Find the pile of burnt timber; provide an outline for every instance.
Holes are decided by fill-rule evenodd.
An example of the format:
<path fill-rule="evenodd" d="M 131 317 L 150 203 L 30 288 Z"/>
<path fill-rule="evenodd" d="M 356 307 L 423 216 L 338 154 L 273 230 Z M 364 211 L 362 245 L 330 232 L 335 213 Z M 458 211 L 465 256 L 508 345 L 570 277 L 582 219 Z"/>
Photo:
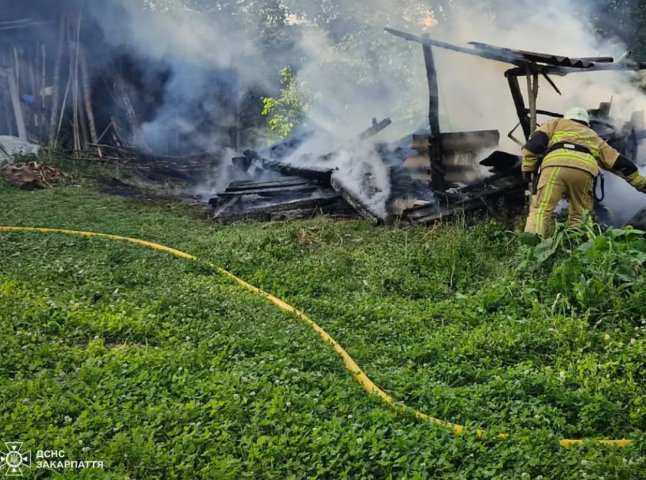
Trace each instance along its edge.
<path fill-rule="evenodd" d="M 300 177 L 279 177 L 281 178 L 255 181 L 236 181 L 231 183 L 227 189 L 209 202 L 213 208 L 213 218 L 220 223 L 229 223 L 246 220 L 265 221 L 288 220 L 309 218 L 319 214 L 326 214 L 347 217 L 353 216 L 354 212 L 343 200 L 341 196 L 331 188 Z"/>
<path fill-rule="evenodd" d="M 265 152 L 245 151 L 242 157 L 234 158 L 228 173 L 230 178 L 235 178 L 224 191 L 219 193 L 209 201 L 213 211 L 213 220 L 222 223 L 229 223 L 246 220 L 268 221 L 310 218 L 319 214 L 326 214 L 339 218 L 366 218 L 375 223 L 385 222 L 389 218 L 373 209 L 366 199 L 360 197 L 345 185 L 342 179 L 336 177 L 337 170 L 331 161 L 334 153 L 323 155 L 314 162 L 290 163 L 286 161 L 300 146 L 312 137 L 312 132 L 305 132 L 291 137 L 271 147 Z M 363 140 L 378 133 L 391 124 L 390 118 L 379 122 L 374 119 L 371 127 L 359 135 L 358 139 Z"/>
<path fill-rule="evenodd" d="M 119 146 L 105 144 L 100 146 L 106 156 L 119 164 L 126 166 L 128 170 L 142 179 L 154 182 L 177 182 L 192 185 L 197 185 L 210 173 L 220 161 L 219 155 L 206 153 L 180 156 L 159 155 L 122 142 Z"/>
<path fill-rule="evenodd" d="M 386 222 L 397 218 L 417 224 L 433 222 L 459 213 L 494 208 L 502 204 L 515 210 L 525 205 L 527 185 L 521 177 L 519 156 L 499 151 L 500 135 L 498 130 L 446 132 L 440 128 L 440 103 L 438 78 L 433 49 L 440 48 L 512 65 L 505 73 L 519 121 L 518 125 L 507 134 L 509 138 L 522 146 L 539 124 L 539 116 L 559 118 L 560 114 L 539 109 L 537 103 L 540 76 L 558 93 L 562 94 L 550 75 L 566 75 L 570 73 L 613 70 L 637 71 L 646 69 L 646 64 L 603 57 L 577 58 L 502 48 L 475 42 L 463 47 L 390 29 L 386 30 L 396 36 L 422 45 L 429 91 L 428 131 L 410 136 L 393 145 L 377 145 L 377 151 L 382 160 L 372 158 L 377 167 L 367 162 L 351 166 L 354 176 L 350 179 L 344 172 L 324 167 L 333 164 L 338 152 L 317 158 L 293 158 L 299 147 L 314 134 L 310 133 L 293 137 L 261 153 L 245 152 L 245 156 L 234 160 L 235 182 L 213 200 L 216 221 L 226 221 L 248 218 L 292 218 L 309 216 L 318 211 L 333 210 L 341 206 L 375 222 Z M 605 103 L 597 110 L 590 111 L 592 128 L 606 141 L 625 155 L 636 159 L 639 144 L 646 136 L 642 112 L 636 112 L 619 130 L 609 115 L 610 103 Z M 380 123 L 373 121 L 373 126 L 361 135 L 364 140 L 389 125 L 388 120 Z M 527 77 L 529 106 L 526 106 L 520 83 L 521 77 Z M 520 126 L 524 139 L 517 140 L 513 134 Z M 382 179 L 386 170 L 390 185 L 384 188 Z M 493 151 L 484 161 L 476 162 Z"/>
<path fill-rule="evenodd" d="M 490 167 L 490 176 L 473 184 L 460 186 L 448 189 L 442 194 L 436 193 L 434 200 L 408 209 L 403 212 L 403 217 L 413 224 L 429 223 L 460 214 L 477 210 L 492 210 L 504 203 L 505 207 L 515 208 L 524 205 L 525 197 L 528 186 L 520 174 L 520 157 L 498 151 L 479 163 L 483 166 Z"/>

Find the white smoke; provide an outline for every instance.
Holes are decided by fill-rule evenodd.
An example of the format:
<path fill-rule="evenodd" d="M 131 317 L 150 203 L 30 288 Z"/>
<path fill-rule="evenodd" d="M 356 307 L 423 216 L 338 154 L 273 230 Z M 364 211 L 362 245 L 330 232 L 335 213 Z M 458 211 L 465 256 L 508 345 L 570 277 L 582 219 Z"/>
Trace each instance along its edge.
<path fill-rule="evenodd" d="M 163 0 L 145 0 L 156 5 L 154 9 L 144 8 L 135 0 L 107 0 L 103 5 L 120 6 L 122 15 L 116 18 L 110 7 L 95 11 L 107 37 L 116 45 L 126 44 L 140 53 L 166 62 L 173 67 L 174 76 L 168 87 L 167 103 L 157 116 L 142 129 L 147 138 L 164 137 L 171 128 L 190 130 L 194 125 L 173 124 L 174 113 L 209 88 L 208 77 L 200 74 L 210 68 L 230 68 L 236 71 L 242 82 L 241 88 L 258 83 L 270 88 L 277 73 L 291 55 L 298 68 L 298 79 L 312 98 L 309 126 L 319 130 L 328 145 L 347 145 L 348 140 L 369 126 L 372 118 L 392 117 L 395 124 L 374 140 L 394 139 L 414 130 L 427 121 L 428 93 L 421 46 L 389 35 L 382 29 L 387 26 L 418 34 L 425 30 L 434 38 L 462 45 L 476 41 L 498 46 L 571 56 L 619 56 L 627 49 L 619 41 L 598 38 L 591 17 L 600 1 L 545 0 L 539 3 L 528 0 L 484 0 L 477 2 L 462 0 L 368 0 L 358 4 L 350 0 L 322 3 L 309 0 L 282 0 L 277 3 L 284 13 L 283 23 L 301 33 L 299 41 L 291 53 L 279 52 L 260 61 L 256 51 L 259 30 L 249 27 L 262 22 L 262 17 L 241 22 L 222 13 L 205 14 L 192 8 L 190 0 Z M 518 154 L 520 148 L 505 137 L 518 122 L 504 72 L 512 66 L 435 48 L 439 77 L 441 122 L 444 131 L 500 129 L 504 149 Z M 621 122 L 629 120 L 634 111 L 646 109 L 646 98 L 634 83 L 635 75 L 624 72 L 579 73 L 553 78 L 564 95 L 560 96 L 542 78 L 538 104 L 542 109 L 562 112 L 575 105 L 596 109 L 600 102 L 613 101 L 612 115 Z M 359 164 L 370 164 L 375 171 L 387 171 L 373 148 L 351 149 L 349 154 Z M 623 183 L 610 181 L 607 198 L 609 203 L 631 189 Z M 332 148 L 320 148 L 314 143 L 304 146 L 302 151 L 328 153 Z M 208 149 L 219 140 L 216 133 L 202 141 Z M 338 155 L 340 165 L 352 165 L 352 161 Z M 258 15 L 248 9 L 248 16 Z"/>
<path fill-rule="evenodd" d="M 375 216 L 385 220 L 388 216 L 386 203 L 390 196 L 391 186 L 389 175 L 389 169 L 378 152 L 374 143 L 369 139 L 361 139 L 357 137 L 340 141 L 338 136 L 331 133 L 320 133 L 306 142 L 290 155 L 283 163 L 304 167 L 327 170 L 333 170 L 333 178 L 341 185 L 343 189 L 355 198 L 361 199 L 363 206 Z"/>
<path fill-rule="evenodd" d="M 261 61 L 257 51 L 254 32 L 240 28 L 240 22 L 226 16 L 193 10 L 187 0 L 107 0 L 91 3 L 90 12 L 102 30 L 106 41 L 112 46 L 134 54 L 142 61 L 140 67 L 146 69 L 145 61 L 151 63 L 145 75 L 157 75 L 165 67 L 171 74 L 166 83 L 164 97 L 154 117 L 141 125 L 138 139 L 142 144 L 163 151 L 172 138 L 190 135 L 192 144 L 199 145 L 205 152 L 217 152 L 226 146 L 227 130 L 236 128 L 236 105 L 240 100 L 239 95 L 253 86 L 261 86 L 268 91 L 274 87 L 273 78 L 276 72 L 268 72 L 268 63 Z M 204 111 L 203 117 L 216 118 L 219 129 L 213 129 L 206 134 L 198 131 L 200 116 L 191 113 Z M 281 65 L 275 65 L 277 71 Z"/>
<path fill-rule="evenodd" d="M 493 1 L 483 8 L 475 8 L 472 2 L 451 2 L 449 15 L 435 4 L 435 13 L 426 2 L 383 0 L 371 0 L 361 7 L 359 23 L 364 37 L 357 37 L 348 45 L 330 40 L 332 33 L 311 23 L 300 42 L 310 58 L 298 76 L 308 90 L 315 93 L 314 104 L 310 113 L 312 123 L 333 136 L 346 139 L 350 133 L 359 131 L 371 117 L 392 116 L 395 121 L 407 115 L 415 120 L 403 126 L 411 131 L 415 122 L 422 125 L 427 114 L 427 86 L 421 47 L 383 33 L 385 25 L 419 34 L 425 25 L 433 38 L 465 46 L 473 41 L 504 47 L 576 57 L 621 56 L 627 48 L 618 41 L 598 38 L 590 17 L 596 2 L 585 5 L 567 0 L 545 0 L 538 5 L 529 1 Z M 501 148 L 517 154 L 521 148 L 506 137 L 518 121 L 504 73 L 511 65 L 435 48 L 434 52 L 439 76 L 441 125 L 444 131 L 478 130 L 495 128 L 501 131 Z M 541 77 L 539 107 L 544 110 L 563 112 L 573 106 L 582 106 L 589 109 L 597 108 L 601 102 L 612 101 L 612 114 L 620 127 L 635 111 L 646 110 L 646 97 L 634 84 L 635 74 L 627 72 L 593 72 L 552 78 L 561 91 L 561 96 Z M 624 203 L 615 200 L 632 194 L 632 188 L 623 182 L 608 181 L 608 202 L 615 211 Z M 356 152 L 356 164 L 376 164 L 381 162 L 379 156 Z M 376 31 L 384 37 L 378 41 L 377 61 L 366 61 L 374 58 Z M 637 196 L 631 204 L 638 208 L 645 205 L 645 199 Z M 372 76 L 368 86 L 362 83 L 362 78 Z M 298 17 L 300 21 L 308 21 L 305 13 Z M 521 77 L 521 88 L 525 89 L 525 80 Z M 312 145 L 305 145 L 304 150 L 313 150 Z M 522 132 L 517 131 L 516 137 L 522 140 Z M 404 130 L 391 132 L 403 136 Z M 368 62 L 372 71 L 364 71 Z M 349 8 L 342 13 L 352 15 Z"/>

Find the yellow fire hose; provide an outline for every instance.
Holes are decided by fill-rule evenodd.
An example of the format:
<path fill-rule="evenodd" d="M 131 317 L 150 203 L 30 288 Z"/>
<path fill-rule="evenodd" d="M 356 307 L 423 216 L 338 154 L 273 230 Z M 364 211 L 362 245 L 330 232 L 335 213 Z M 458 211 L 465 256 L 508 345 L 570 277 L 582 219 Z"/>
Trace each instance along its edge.
<path fill-rule="evenodd" d="M 375 384 L 365 373 L 343 347 L 313 320 L 301 311 L 269 293 L 248 283 L 220 266 L 206 262 L 212 269 L 229 278 L 244 288 L 264 297 L 283 311 L 295 315 L 314 330 L 324 342 L 329 343 L 342 359 L 346 368 L 356 381 L 371 395 L 375 395 L 391 408 L 402 413 L 411 414 L 420 420 L 433 423 L 456 434 L 474 434 L 479 438 L 484 437 L 486 432 L 480 429 L 468 430 L 462 425 L 449 422 L 433 417 L 398 402 L 391 396 Z M 121 241 L 145 247 L 154 250 L 167 253 L 183 259 L 199 261 L 197 257 L 182 251 L 148 241 L 123 236 L 91 232 L 60 229 L 6 226 L 0 226 L 0 232 L 25 232 L 54 233 L 87 237 L 97 237 L 115 241 Z M 612 440 L 562 439 L 559 444 L 564 447 L 568 447 L 586 444 L 619 447 L 629 447 L 634 441 L 625 439 Z M 498 434 L 498 438 L 507 438 L 508 434 Z"/>

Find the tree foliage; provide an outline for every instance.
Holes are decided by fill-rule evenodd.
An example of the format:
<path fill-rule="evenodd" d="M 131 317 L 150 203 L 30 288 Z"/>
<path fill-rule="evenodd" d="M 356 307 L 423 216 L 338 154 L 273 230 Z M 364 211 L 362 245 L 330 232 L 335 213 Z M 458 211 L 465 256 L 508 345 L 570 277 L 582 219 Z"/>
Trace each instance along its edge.
<path fill-rule="evenodd" d="M 636 60 L 642 61 L 646 61 L 646 1 L 642 0 L 608 0 L 602 2 L 594 17 L 594 22 L 598 32 L 603 37 L 607 37 L 616 38 L 622 41 L 627 47 L 633 51 L 633 55 Z"/>
<path fill-rule="evenodd" d="M 416 32 L 435 26 L 433 32 L 450 31 L 464 9 L 477 10 L 484 22 L 503 22 L 509 12 L 519 9 L 515 0 L 368 0 L 359 4 L 346 0 L 323 0 L 319 2 L 292 0 L 181 0 L 186 8 L 222 19 L 226 18 L 230 28 L 246 32 L 255 53 L 274 84 L 275 91 L 265 93 L 262 109 L 272 135 L 287 135 L 304 117 L 304 110 L 299 102 L 307 89 L 313 102 L 327 100 L 324 82 L 299 81 L 298 95 L 295 88 L 305 66 L 311 71 L 324 72 L 329 85 L 345 85 L 351 83 L 354 91 L 363 92 L 389 105 L 389 116 L 424 120 L 425 103 L 418 98 L 424 73 L 419 47 L 390 37 L 383 32 L 384 25 Z M 633 50 L 635 60 L 646 60 L 646 0 L 572 0 L 568 4 L 588 20 L 601 37 L 619 39 Z M 329 109 L 343 115 L 363 100 L 349 95 L 334 95 L 341 102 Z M 313 52 L 304 50 L 302 38 L 315 30 L 324 38 L 325 47 Z M 142 0 L 162 8 L 175 0 Z"/>
<path fill-rule="evenodd" d="M 288 136 L 303 122 L 306 116 L 309 101 L 293 70 L 289 67 L 286 67 L 281 70 L 281 83 L 280 96 L 276 98 L 272 97 L 264 97 L 262 115 L 267 117 L 269 128 L 273 136 L 280 139 Z"/>

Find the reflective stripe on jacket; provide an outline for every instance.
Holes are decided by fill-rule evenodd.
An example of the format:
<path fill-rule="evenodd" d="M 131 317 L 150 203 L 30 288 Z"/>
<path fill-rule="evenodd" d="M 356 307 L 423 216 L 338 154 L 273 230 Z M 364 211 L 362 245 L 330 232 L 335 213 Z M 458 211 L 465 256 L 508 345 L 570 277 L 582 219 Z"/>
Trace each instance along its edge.
<path fill-rule="evenodd" d="M 546 134 L 549 140 L 546 152 L 555 144 L 563 142 L 572 143 L 587 148 L 591 153 L 586 153 L 565 149 L 554 150 L 546 155 L 542 162 L 542 167 L 570 167 L 580 169 L 588 172 L 594 176 L 598 176 L 601 168 L 608 170 L 612 170 L 620 153 L 600 138 L 594 130 L 580 123 L 571 120 L 561 119 L 554 119 L 543 124 L 536 130 Z M 526 172 L 538 171 L 540 156 L 523 148 L 523 159 L 522 170 Z"/>

